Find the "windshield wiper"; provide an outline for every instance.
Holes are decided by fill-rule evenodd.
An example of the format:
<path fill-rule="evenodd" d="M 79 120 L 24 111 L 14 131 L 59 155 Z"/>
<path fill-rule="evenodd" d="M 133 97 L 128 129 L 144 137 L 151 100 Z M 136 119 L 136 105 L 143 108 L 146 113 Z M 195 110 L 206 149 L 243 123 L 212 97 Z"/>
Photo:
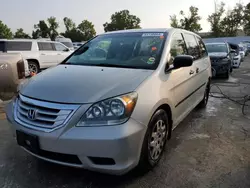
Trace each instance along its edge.
<path fill-rule="evenodd" d="M 95 66 L 111 67 L 124 68 L 134 68 L 137 69 L 135 68 L 139 69 L 139 67 L 124 65 L 110 64 L 103 63 L 99 63 L 101 64 L 96 64 Z"/>

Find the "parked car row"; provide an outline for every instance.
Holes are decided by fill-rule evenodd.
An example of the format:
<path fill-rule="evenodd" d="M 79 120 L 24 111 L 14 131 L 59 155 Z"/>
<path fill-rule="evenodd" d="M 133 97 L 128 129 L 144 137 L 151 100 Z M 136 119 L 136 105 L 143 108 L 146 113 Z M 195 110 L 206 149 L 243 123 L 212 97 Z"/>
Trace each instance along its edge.
<path fill-rule="evenodd" d="M 206 47 L 211 60 L 212 70 L 213 76 L 224 76 L 225 78 L 229 78 L 230 73 L 233 72 L 233 68 L 239 68 L 241 64 L 244 60 L 248 53 L 248 49 L 241 43 L 240 44 L 236 44 L 225 42 L 216 42 L 218 43 L 213 42 L 209 43 L 210 42 L 206 43 Z"/>

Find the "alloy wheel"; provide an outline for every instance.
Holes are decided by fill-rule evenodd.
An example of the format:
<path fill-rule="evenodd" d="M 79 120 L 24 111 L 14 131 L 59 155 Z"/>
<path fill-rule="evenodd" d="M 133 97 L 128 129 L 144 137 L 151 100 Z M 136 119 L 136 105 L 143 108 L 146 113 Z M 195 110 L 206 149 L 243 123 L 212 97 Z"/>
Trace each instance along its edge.
<path fill-rule="evenodd" d="M 158 120 L 154 126 L 151 136 L 149 139 L 149 150 L 150 156 L 154 161 L 158 160 L 161 155 L 162 152 L 164 148 L 164 145 L 166 140 L 166 136 L 167 132 L 166 125 L 163 120 Z"/>

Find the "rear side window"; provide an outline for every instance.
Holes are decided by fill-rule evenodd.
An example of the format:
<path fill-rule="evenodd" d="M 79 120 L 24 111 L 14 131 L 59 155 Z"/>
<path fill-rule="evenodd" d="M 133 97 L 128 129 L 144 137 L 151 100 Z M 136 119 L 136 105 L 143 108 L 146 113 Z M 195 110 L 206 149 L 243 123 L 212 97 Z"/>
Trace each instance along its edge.
<path fill-rule="evenodd" d="M 7 44 L 7 51 L 29 51 L 31 50 L 32 42 L 18 41 L 8 41 Z"/>
<path fill-rule="evenodd" d="M 46 42 L 38 42 L 38 46 L 40 51 L 54 51 L 54 49 L 52 43 Z"/>
<path fill-rule="evenodd" d="M 201 38 L 197 37 L 196 38 L 197 40 L 199 45 L 200 51 L 201 58 L 202 57 L 207 57 L 208 53 L 207 53 L 205 45 Z"/>
<path fill-rule="evenodd" d="M 194 57 L 194 60 L 196 60 L 200 58 L 200 50 L 197 42 L 196 41 L 195 36 L 191 34 L 184 34 L 184 36 L 187 46 L 188 51 L 188 55 L 190 55 Z"/>
<path fill-rule="evenodd" d="M 169 62 L 169 66 L 170 65 L 172 64 L 175 57 L 179 55 L 186 55 L 187 53 L 185 43 L 183 37 L 181 33 L 177 33 L 179 34 L 174 34 L 174 35 L 171 42 L 171 47 L 170 52 L 171 58 Z"/>
<path fill-rule="evenodd" d="M 4 41 L 0 41 L 0 52 L 6 52 L 7 48 L 6 50 L 6 42 Z"/>

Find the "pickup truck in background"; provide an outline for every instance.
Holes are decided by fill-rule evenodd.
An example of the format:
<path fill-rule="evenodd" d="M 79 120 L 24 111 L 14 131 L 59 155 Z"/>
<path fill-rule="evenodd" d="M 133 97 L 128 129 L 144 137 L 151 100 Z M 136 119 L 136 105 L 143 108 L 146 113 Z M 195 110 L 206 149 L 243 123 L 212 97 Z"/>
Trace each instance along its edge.
<path fill-rule="evenodd" d="M 24 59 L 20 53 L 10 53 L 12 54 L 4 53 L 0 52 L 0 93 L 3 92 L 16 92 L 17 90 L 17 86 L 26 78 L 30 76 L 30 73 L 28 68 L 28 64 L 27 60 Z"/>
<path fill-rule="evenodd" d="M 63 44 L 59 42 L 42 40 L 26 39 L 15 39 L 9 40 L 5 39 L 1 39 L 0 42 L 0 52 L 3 51 L 7 53 L 16 53 L 18 52 L 22 54 L 23 58 L 27 60 L 30 72 L 36 74 L 40 72 L 40 70 L 55 66 L 61 62 L 73 52 L 67 47 Z"/>

